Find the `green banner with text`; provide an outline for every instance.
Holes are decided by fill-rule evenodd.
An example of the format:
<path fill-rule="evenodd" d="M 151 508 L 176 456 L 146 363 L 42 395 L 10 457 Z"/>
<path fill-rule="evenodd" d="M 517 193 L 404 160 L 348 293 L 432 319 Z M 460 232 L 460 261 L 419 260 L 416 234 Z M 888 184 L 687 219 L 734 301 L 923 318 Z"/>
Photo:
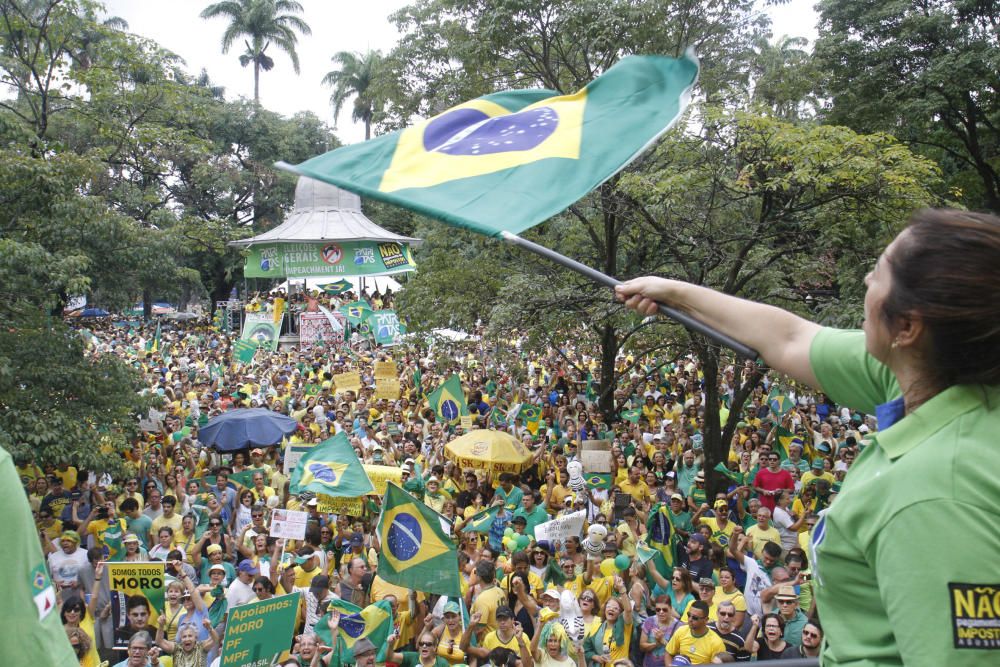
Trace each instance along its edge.
<path fill-rule="evenodd" d="M 274 658 L 291 647 L 300 596 L 298 592 L 238 606 L 229 610 L 220 664 L 224 667 L 266 667 L 273 664 Z"/>
<path fill-rule="evenodd" d="M 262 243 L 251 246 L 247 251 L 244 274 L 248 278 L 348 276 L 385 275 L 415 270 L 415 264 L 408 244 L 395 242 L 357 241 L 347 242 L 329 241 L 325 242 L 291 243 Z"/>

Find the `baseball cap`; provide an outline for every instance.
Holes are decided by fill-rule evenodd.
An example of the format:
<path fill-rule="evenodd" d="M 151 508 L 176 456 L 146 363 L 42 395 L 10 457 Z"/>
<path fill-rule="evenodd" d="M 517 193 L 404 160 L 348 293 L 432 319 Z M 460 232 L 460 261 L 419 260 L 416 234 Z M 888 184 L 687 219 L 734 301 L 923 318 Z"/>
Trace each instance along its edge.
<path fill-rule="evenodd" d="M 244 559 L 239 563 L 237 571 L 256 575 L 259 574 L 259 568 L 253 564 L 253 562 L 248 559 Z"/>
<path fill-rule="evenodd" d="M 812 469 L 822 470 L 824 467 L 824 458 L 814 458 L 812 462 Z"/>
<path fill-rule="evenodd" d="M 506 605 L 501 605 L 496 609 L 495 616 L 497 619 L 504 618 L 513 618 L 514 616 L 512 609 Z"/>
<path fill-rule="evenodd" d="M 560 600 L 560 595 L 558 591 L 552 588 L 548 588 L 542 595 L 542 597 L 548 597 L 556 600 Z"/>
<path fill-rule="evenodd" d="M 215 564 L 210 567 L 208 571 L 211 573 L 211 572 L 216 571 L 220 571 L 224 573 L 226 573 L 226 568 L 221 564 Z"/>
<path fill-rule="evenodd" d="M 460 607 L 458 603 L 453 601 L 445 603 L 443 610 L 443 614 L 460 614 L 461 612 Z"/>
<path fill-rule="evenodd" d="M 700 578 L 698 582 L 699 586 L 708 586 L 715 587 L 714 581 L 711 578 L 705 577 Z"/>
<path fill-rule="evenodd" d="M 707 546 L 707 540 L 705 536 L 700 533 L 691 533 L 690 539 L 697 542 L 703 546 Z"/>
<path fill-rule="evenodd" d="M 526 525 L 526 517 L 522 516 L 517 515 L 519 516 L 514 516 L 511 521 L 511 523 L 518 524 Z"/>
<path fill-rule="evenodd" d="M 318 506 L 318 498 L 314 497 L 309 499 L 308 499 L 305 506 L 312 507 Z"/>
<path fill-rule="evenodd" d="M 364 536 L 359 532 L 355 532 L 351 534 L 350 543 L 351 547 L 364 545 Z"/>
<path fill-rule="evenodd" d="M 127 533 L 122 540 L 123 543 L 134 542 L 139 542 L 138 536 L 133 533 Z"/>
<path fill-rule="evenodd" d="M 311 591 L 315 593 L 329 588 L 330 580 L 327 575 L 318 575 L 312 579 L 309 587 Z"/>
<path fill-rule="evenodd" d="M 71 530 L 66 530 L 61 534 L 60 539 L 63 540 L 68 540 L 72 541 L 77 544 L 80 544 L 81 538 L 78 532 Z"/>
<path fill-rule="evenodd" d="M 263 450 L 259 448 L 256 448 L 251 451 L 251 455 L 262 455 L 264 454 Z"/>
<path fill-rule="evenodd" d="M 682 502 L 684 501 L 684 497 L 680 494 L 679 493 L 675 493 L 671 496 L 670 500 L 678 500 Z"/>
<path fill-rule="evenodd" d="M 724 499 L 720 499 L 715 501 L 713 507 L 717 509 L 727 509 L 728 505 L 727 501 L 723 500 Z"/>
<path fill-rule="evenodd" d="M 705 476 L 704 471 L 699 471 L 696 475 L 695 480 L 698 481 L 703 481 L 705 480 Z"/>
<path fill-rule="evenodd" d="M 211 544 L 207 546 L 206 551 L 207 554 L 220 553 L 223 551 L 222 547 L 217 544 Z"/>

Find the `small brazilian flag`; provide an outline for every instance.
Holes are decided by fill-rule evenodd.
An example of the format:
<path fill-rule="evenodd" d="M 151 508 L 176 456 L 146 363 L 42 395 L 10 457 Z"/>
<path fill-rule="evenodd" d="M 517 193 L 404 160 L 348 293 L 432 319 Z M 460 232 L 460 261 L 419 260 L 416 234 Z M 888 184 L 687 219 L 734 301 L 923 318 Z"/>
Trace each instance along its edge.
<path fill-rule="evenodd" d="M 640 409 L 637 408 L 624 411 L 620 413 L 621 418 L 624 420 L 634 424 L 638 423 L 640 417 L 642 413 Z"/>
<path fill-rule="evenodd" d="M 452 424 L 459 423 L 460 417 L 470 415 L 465 399 L 459 377 L 452 374 L 442 385 L 428 395 L 429 404 L 437 416 L 443 423 Z"/>
<path fill-rule="evenodd" d="M 563 211 L 632 161 L 678 120 L 687 105 L 700 68 L 693 54 L 678 59 L 660 56 L 632 56 L 623 59 L 578 92 L 564 96 L 550 90 L 518 90 L 495 93 L 458 105 L 408 128 L 326 153 L 295 166 L 278 163 L 282 168 L 439 219 L 447 223 L 492 236 L 523 231 Z"/>
<path fill-rule="evenodd" d="M 658 551 L 662 554 L 666 566 L 672 566 L 674 562 L 673 544 L 675 536 L 669 506 L 665 503 L 659 503 L 652 508 L 647 519 L 647 525 L 646 542 L 648 546 Z"/>
<path fill-rule="evenodd" d="M 359 497 L 375 490 L 346 434 L 342 432 L 311 448 L 302 456 L 292 474 L 290 482 L 290 493 L 297 494 L 305 490 L 337 497 Z"/>
<path fill-rule="evenodd" d="M 318 286 L 324 293 L 332 295 L 338 295 L 343 293 L 352 289 L 352 284 L 345 280 L 340 280 L 336 282 L 324 284 Z"/>
<path fill-rule="evenodd" d="M 382 549 L 379 555 L 378 573 L 380 577 L 392 584 L 425 592 L 453 596 L 461 595 L 461 587 L 455 543 L 445 530 L 438 514 L 391 482 L 387 486 L 383 504 L 383 510 L 376 528 Z"/>
<path fill-rule="evenodd" d="M 743 474 L 730 470 L 724 462 L 719 462 L 713 469 L 718 472 L 735 484 L 740 485 L 744 484 L 744 478 Z"/>
<path fill-rule="evenodd" d="M 796 441 L 801 445 L 803 441 L 792 432 L 779 425 L 776 427 L 774 440 L 772 442 L 773 450 L 780 454 L 783 461 L 788 458 L 788 452 L 792 443 Z"/>
<path fill-rule="evenodd" d="M 338 636 L 335 643 L 328 626 L 329 610 L 315 625 L 316 635 L 323 641 L 324 645 L 333 647 L 342 664 L 354 662 L 352 649 L 355 643 L 362 638 L 367 638 L 377 647 L 376 662 L 381 663 L 385 661 L 388 650 L 388 637 L 393 629 L 393 621 L 391 603 L 384 599 L 362 609 L 348 602 L 338 599 L 331 599 L 328 609 L 335 609 L 341 613 Z"/>
<path fill-rule="evenodd" d="M 609 473 L 586 473 L 585 478 L 587 483 L 590 487 L 598 489 L 610 489 L 612 485 L 612 475 Z"/>
<path fill-rule="evenodd" d="M 357 301 L 350 304 L 345 305 L 338 308 L 338 312 L 342 313 L 350 324 L 355 326 L 359 326 L 365 322 L 372 312 L 372 308 L 367 302 L 361 301 Z"/>
<path fill-rule="evenodd" d="M 154 353 L 160 349 L 161 339 L 161 324 L 158 320 L 154 338 L 147 342 L 145 348 L 147 352 Z"/>
<path fill-rule="evenodd" d="M 542 410 L 539 406 L 528 404 L 522 404 L 517 414 L 524 422 L 526 428 L 532 435 L 536 435 L 540 427 Z"/>
<path fill-rule="evenodd" d="M 779 419 L 783 417 L 795 407 L 794 402 L 786 395 L 782 393 L 777 386 L 774 386 L 768 396 L 768 405 L 770 409 Z"/>
<path fill-rule="evenodd" d="M 495 505 L 486 508 L 474 514 L 462 528 L 462 532 L 473 532 L 477 533 L 488 534 L 495 520 L 500 507 L 499 505 Z"/>

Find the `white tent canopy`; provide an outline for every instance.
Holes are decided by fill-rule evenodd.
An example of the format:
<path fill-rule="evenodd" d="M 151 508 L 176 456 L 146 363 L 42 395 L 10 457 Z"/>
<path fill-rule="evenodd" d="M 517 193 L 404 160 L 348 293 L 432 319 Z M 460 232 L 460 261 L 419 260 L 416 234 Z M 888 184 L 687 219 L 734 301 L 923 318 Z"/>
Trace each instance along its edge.
<path fill-rule="evenodd" d="M 297 183 L 293 211 L 281 225 L 254 237 L 232 241 L 229 245 L 242 247 L 263 243 L 293 243 L 339 241 L 343 242 L 360 241 L 407 243 L 412 246 L 419 246 L 423 240 L 396 234 L 380 227 L 366 217 L 361 211 L 361 200 L 359 196 L 331 185 L 305 177 L 300 177 Z"/>

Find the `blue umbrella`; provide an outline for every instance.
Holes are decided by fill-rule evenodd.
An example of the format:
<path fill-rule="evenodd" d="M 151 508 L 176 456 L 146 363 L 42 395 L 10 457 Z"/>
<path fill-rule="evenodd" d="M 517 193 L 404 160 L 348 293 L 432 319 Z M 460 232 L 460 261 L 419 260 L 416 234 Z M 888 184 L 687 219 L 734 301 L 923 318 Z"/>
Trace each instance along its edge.
<path fill-rule="evenodd" d="M 274 446 L 297 429 L 298 423 L 288 416 L 263 408 L 234 409 L 211 419 L 199 432 L 199 439 L 203 444 L 212 445 L 219 451 L 226 452 L 252 447 Z"/>
<path fill-rule="evenodd" d="M 80 317 L 104 317 L 110 315 L 109 311 L 99 308 L 86 308 L 80 313 Z"/>

